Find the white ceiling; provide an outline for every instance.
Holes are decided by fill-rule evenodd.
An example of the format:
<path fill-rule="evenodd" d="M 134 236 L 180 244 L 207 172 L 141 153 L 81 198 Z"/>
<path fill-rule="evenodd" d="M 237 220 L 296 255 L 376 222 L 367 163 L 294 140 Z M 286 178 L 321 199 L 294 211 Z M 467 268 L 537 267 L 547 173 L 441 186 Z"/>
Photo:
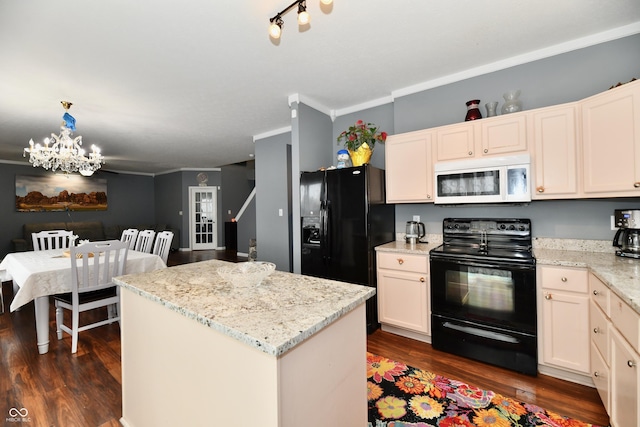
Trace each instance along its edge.
<path fill-rule="evenodd" d="M 472 0 L 444 1 L 414 0 L 336 0 L 328 9 L 317 0 L 306 0 L 312 23 L 308 29 L 299 30 L 294 10 L 285 15 L 282 39 L 276 44 L 268 37 L 268 19 L 289 5 L 292 0 L 109 0 L 0 0 L 0 160 L 26 162 L 21 152 L 31 138 L 38 141 L 58 129 L 64 111 L 59 102 L 66 99 L 74 104 L 70 111 L 77 121 L 77 131 L 86 145 L 99 144 L 107 162 L 104 169 L 152 174 L 183 168 L 209 168 L 249 160 L 254 150 L 253 136 L 272 133 L 290 126 L 289 96 L 296 94 L 328 113 L 338 115 L 420 89 L 542 57 L 640 32 L 640 0 Z"/>

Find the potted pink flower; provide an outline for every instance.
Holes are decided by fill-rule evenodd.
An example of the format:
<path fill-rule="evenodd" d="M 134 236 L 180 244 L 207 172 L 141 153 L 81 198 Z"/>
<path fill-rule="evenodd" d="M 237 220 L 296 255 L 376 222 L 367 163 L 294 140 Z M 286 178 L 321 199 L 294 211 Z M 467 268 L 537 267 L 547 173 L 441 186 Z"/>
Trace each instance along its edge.
<path fill-rule="evenodd" d="M 371 123 L 366 123 L 359 119 L 354 125 L 350 126 L 347 130 L 342 132 L 337 138 L 338 143 L 343 143 L 349 152 L 354 166 L 358 166 L 368 162 L 375 146 L 376 142 L 384 143 L 387 137 L 387 132 L 380 132 L 377 126 Z"/>

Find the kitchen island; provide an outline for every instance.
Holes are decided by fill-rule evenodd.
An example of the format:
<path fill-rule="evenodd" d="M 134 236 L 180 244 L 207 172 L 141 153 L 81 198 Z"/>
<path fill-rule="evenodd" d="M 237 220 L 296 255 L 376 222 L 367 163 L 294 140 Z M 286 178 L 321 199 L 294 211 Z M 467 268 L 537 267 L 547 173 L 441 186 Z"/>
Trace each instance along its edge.
<path fill-rule="evenodd" d="M 238 287 L 221 279 L 216 270 L 229 262 L 213 260 L 174 267 L 146 274 L 128 275 L 114 279 L 122 288 L 122 317 L 121 324 L 123 408 L 122 425 L 131 427 L 188 425 L 193 426 L 291 426 L 366 425 L 367 419 L 365 301 L 376 293 L 374 288 L 275 271 L 258 286 Z"/>

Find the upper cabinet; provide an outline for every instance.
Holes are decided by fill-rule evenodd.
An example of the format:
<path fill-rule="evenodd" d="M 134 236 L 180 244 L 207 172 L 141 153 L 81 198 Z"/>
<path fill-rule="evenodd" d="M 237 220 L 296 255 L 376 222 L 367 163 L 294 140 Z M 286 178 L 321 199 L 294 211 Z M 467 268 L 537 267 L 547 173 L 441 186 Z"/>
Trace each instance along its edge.
<path fill-rule="evenodd" d="M 390 135 L 385 142 L 386 195 L 387 203 L 402 203 L 433 202 L 433 163 L 432 146 L 433 132 L 427 130 L 406 133 L 397 135 Z"/>
<path fill-rule="evenodd" d="M 530 153 L 532 160 L 531 169 L 535 186 L 531 189 L 532 199 L 559 199 L 625 197 L 640 196 L 640 79 L 577 102 L 492 117 L 392 136 L 387 139 L 386 158 L 387 202 L 395 203 L 433 202 L 434 182 L 433 169 L 434 163 L 486 157 Z"/>
<path fill-rule="evenodd" d="M 583 178 L 584 191 L 587 197 L 599 197 L 636 196 L 640 195 L 640 81 L 635 81 L 594 96 L 581 102 L 583 150 Z"/>
<path fill-rule="evenodd" d="M 526 116 L 523 112 L 488 118 L 437 128 L 436 135 L 436 157 L 437 161 L 457 160 L 526 152 L 528 150 L 526 126 Z"/>
<path fill-rule="evenodd" d="M 571 103 L 531 111 L 530 116 L 529 136 L 532 143 L 532 157 L 535 187 L 532 192 L 532 199 L 540 199 L 574 197 L 578 196 L 578 165 L 576 117 L 577 113 L 577 104 Z"/>

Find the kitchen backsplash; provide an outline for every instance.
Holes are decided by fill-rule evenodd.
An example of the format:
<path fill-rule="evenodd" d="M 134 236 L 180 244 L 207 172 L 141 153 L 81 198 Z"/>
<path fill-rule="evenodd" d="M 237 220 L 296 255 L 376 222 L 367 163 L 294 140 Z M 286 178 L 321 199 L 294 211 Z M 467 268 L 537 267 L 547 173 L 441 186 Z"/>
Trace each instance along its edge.
<path fill-rule="evenodd" d="M 548 249 L 563 250 L 578 251 L 601 252 L 609 252 L 613 253 L 615 249 L 612 245 L 612 240 L 592 240 L 570 239 L 540 238 L 533 238 L 533 249 Z M 442 234 L 426 234 L 422 241 L 430 243 L 442 243 Z M 405 241 L 405 232 L 396 233 L 396 241 Z"/>

